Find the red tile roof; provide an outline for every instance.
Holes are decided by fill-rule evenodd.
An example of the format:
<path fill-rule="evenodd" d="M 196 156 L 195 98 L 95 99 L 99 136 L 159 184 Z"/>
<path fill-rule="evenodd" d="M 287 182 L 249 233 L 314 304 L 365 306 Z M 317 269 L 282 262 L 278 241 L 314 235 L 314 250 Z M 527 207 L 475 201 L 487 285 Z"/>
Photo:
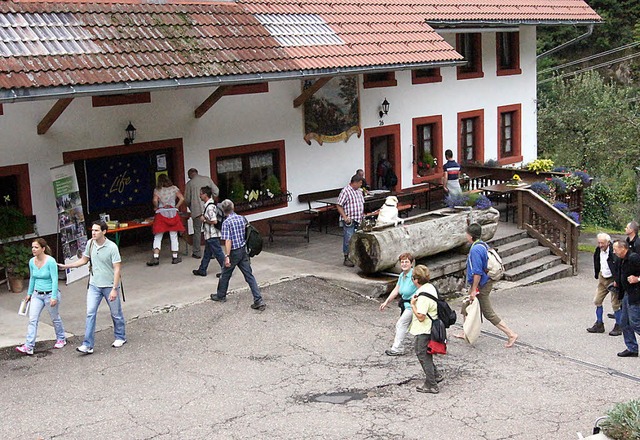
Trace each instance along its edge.
<path fill-rule="evenodd" d="M 0 9 L 0 100 L 9 89 L 108 84 L 128 82 L 206 78 L 221 78 L 244 75 L 246 80 L 259 75 L 307 71 L 311 74 L 367 68 L 457 61 L 463 59 L 426 22 L 455 21 L 474 22 L 481 21 L 508 22 L 537 21 L 592 22 L 600 19 L 582 0 L 473 0 L 464 2 L 448 0 L 242 0 L 237 2 L 204 2 L 153 4 L 136 2 L 12 1 L 1 0 Z"/>

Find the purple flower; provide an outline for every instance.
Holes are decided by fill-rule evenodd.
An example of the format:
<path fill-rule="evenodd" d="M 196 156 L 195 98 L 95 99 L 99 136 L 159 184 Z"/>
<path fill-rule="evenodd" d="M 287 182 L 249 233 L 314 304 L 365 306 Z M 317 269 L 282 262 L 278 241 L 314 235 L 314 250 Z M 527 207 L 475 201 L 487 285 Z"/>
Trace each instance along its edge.
<path fill-rule="evenodd" d="M 450 195 L 446 197 L 445 196 L 445 201 L 446 205 L 450 208 L 452 208 L 456 206 L 466 206 L 468 201 L 468 196 L 460 194 L 461 195 Z"/>
<path fill-rule="evenodd" d="M 478 209 L 487 209 L 491 207 L 492 206 L 492 202 L 490 200 L 486 195 L 482 194 L 481 194 L 476 201 L 475 206 Z"/>
<path fill-rule="evenodd" d="M 583 184 L 587 184 L 590 182 L 591 178 L 586 172 L 577 170 L 579 171 L 573 171 L 573 175 L 578 177 L 582 180 Z"/>
<path fill-rule="evenodd" d="M 550 179 L 549 184 L 555 186 L 556 190 L 556 193 L 561 194 L 562 194 L 566 193 L 567 187 L 565 182 L 559 178 L 558 177 L 554 177 Z"/>
<path fill-rule="evenodd" d="M 530 189 L 538 194 L 543 195 L 548 195 L 550 191 L 549 187 L 546 183 L 542 182 L 534 182 L 530 187 Z"/>
<path fill-rule="evenodd" d="M 562 202 L 557 202 L 553 204 L 554 207 L 561 211 L 566 213 L 567 212 L 569 211 L 569 208 L 567 204 Z"/>
<path fill-rule="evenodd" d="M 559 166 L 552 169 L 553 172 L 559 172 L 564 173 L 569 172 L 569 169 L 567 167 L 561 166 Z"/>
<path fill-rule="evenodd" d="M 578 213 L 572 211 L 567 213 L 567 216 L 571 218 L 574 222 L 580 224 L 580 217 Z"/>

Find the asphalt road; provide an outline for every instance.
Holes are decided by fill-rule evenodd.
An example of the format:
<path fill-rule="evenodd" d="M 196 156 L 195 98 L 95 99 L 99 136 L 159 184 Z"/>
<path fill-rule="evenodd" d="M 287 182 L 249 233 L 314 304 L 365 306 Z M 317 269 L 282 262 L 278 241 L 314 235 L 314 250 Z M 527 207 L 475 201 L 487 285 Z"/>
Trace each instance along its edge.
<path fill-rule="evenodd" d="M 382 354 L 392 341 L 397 308 L 379 312 L 377 302 L 319 278 L 309 277 L 266 286 L 262 291 L 268 306 L 264 313 L 250 310 L 251 297 L 247 289 L 232 293 L 224 305 L 207 301 L 128 322 L 128 343 L 118 350 L 110 347 L 113 337 L 110 328 L 96 334 L 95 354 L 84 356 L 76 352 L 78 337 L 62 350 L 50 350 L 40 344 L 34 357 L 19 356 L 8 349 L 2 352 L 0 363 L 1 384 L 0 439 L 394 439 L 398 438 L 481 439 L 575 439 L 577 430 L 587 435 L 596 419 L 616 402 L 637 398 L 640 393 L 640 360 L 616 358 L 615 352 L 623 349 L 621 338 L 586 334 L 593 313 L 590 302 L 595 283 L 575 277 L 531 287 L 495 292 L 494 307 L 520 335 L 518 346 L 508 350 L 488 322 L 476 347 L 451 337 L 448 355 L 435 359 L 445 376 L 439 395 L 425 395 L 414 391 L 424 378 L 414 354 L 391 358 Z"/>

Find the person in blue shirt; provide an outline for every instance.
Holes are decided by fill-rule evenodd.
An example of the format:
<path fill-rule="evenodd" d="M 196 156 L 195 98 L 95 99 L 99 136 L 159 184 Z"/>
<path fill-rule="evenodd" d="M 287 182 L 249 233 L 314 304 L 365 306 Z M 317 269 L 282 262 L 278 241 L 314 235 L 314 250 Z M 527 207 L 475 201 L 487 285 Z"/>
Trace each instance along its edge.
<path fill-rule="evenodd" d="M 58 288 L 58 267 L 55 260 L 51 255 L 51 250 L 44 238 L 37 238 L 32 243 L 32 253 L 34 257 L 29 261 L 30 277 L 29 287 L 25 301 L 30 302 L 29 313 L 29 320 L 26 343 L 21 346 L 16 347 L 16 350 L 27 355 L 33 355 L 39 318 L 43 308 L 47 308 L 53 323 L 57 339 L 54 348 L 58 349 L 63 348 L 66 344 L 65 331 L 58 310 L 60 295 Z"/>
<path fill-rule="evenodd" d="M 396 285 L 385 301 L 380 305 L 379 310 L 383 311 L 389 303 L 399 295 L 401 296 L 400 304 L 401 314 L 397 322 L 394 342 L 391 348 L 384 351 L 387 356 L 399 356 L 404 354 L 403 346 L 403 342 L 412 320 L 413 315 L 410 302 L 417 289 L 412 279 L 414 258 L 410 253 L 406 252 L 399 255 L 399 260 L 402 271 L 399 276 Z"/>
<path fill-rule="evenodd" d="M 477 298 L 480 304 L 480 308 L 483 316 L 507 336 L 506 348 L 512 348 L 518 337 L 495 312 L 492 307 L 489 296 L 493 287 L 493 282 L 487 274 L 488 252 L 488 246 L 481 240 L 482 228 L 478 223 L 472 223 L 467 227 L 466 232 L 467 241 L 472 244 L 467 259 L 467 281 L 470 285 L 469 294 L 469 303 L 473 302 Z M 462 315 L 466 317 L 466 307 L 468 304 L 463 304 L 462 311 Z M 464 333 L 453 336 L 464 339 Z"/>

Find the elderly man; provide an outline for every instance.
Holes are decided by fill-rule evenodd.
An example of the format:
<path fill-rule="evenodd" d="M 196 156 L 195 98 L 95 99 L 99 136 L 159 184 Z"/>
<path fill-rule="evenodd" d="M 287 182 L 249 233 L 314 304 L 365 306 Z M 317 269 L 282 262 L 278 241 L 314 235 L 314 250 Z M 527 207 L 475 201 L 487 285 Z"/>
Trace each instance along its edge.
<path fill-rule="evenodd" d="M 617 282 L 619 289 L 619 296 L 622 301 L 620 324 L 626 348 L 624 351 L 618 353 L 617 356 L 622 357 L 638 357 L 638 345 L 635 333 L 640 334 L 640 255 L 633 252 L 626 241 L 617 240 L 613 246 L 614 252 L 620 260 L 617 274 Z"/>
<path fill-rule="evenodd" d="M 613 245 L 611 241 L 611 237 L 605 233 L 599 233 L 597 236 L 597 245 L 593 257 L 595 278 L 599 280 L 594 300 L 596 308 L 596 321 L 594 325 L 586 330 L 590 333 L 604 333 L 605 329 L 603 319 L 603 302 L 609 291 L 608 288 L 614 281 L 614 276 L 616 272 L 616 258 L 613 249 Z M 619 324 L 620 320 L 621 308 L 620 301 L 617 294 L 612 292 L 611 295 L 611 303 L 616 321 L 614 328 L 608 334 L 612 336 L 618 336 L 622 334 Z"/>
<path fill-rule="evenodd" d="M 210 187 L 212 191 L 212 198 L 218 197 L 219 192 L 219 188 L 215 185 L 210 177 L 199 175 L 197 169 L 192 168 L 188 170 L 189 180 L 186 185 L 185 192 L 185 201 L 189 209 L 190 209 L 194 232 L 193 239 L 193 250 L 192 257 L 197 258 L 201 258 L 201 236 L 203 224 L 202 218 L 203 210 L 203 204 L 200 198 L 200 189 L 206 186 Z"/>
<path fill-rule="evenodd" d="M 364 212 L 364 197 L 363 192 L 359 190 L 361 189 L 363 178 L 357 174 L 352 176 L 349 184 L 343 188 L 339 195 L 337 209 L 340 215 L 340 222 L 343 228 L 343 243 L 344 265 L 350 267 L 354 267 L 354 263 L 348 259 L 349 247 L 349 243 L 352 236 L 362 220 Z"/>

